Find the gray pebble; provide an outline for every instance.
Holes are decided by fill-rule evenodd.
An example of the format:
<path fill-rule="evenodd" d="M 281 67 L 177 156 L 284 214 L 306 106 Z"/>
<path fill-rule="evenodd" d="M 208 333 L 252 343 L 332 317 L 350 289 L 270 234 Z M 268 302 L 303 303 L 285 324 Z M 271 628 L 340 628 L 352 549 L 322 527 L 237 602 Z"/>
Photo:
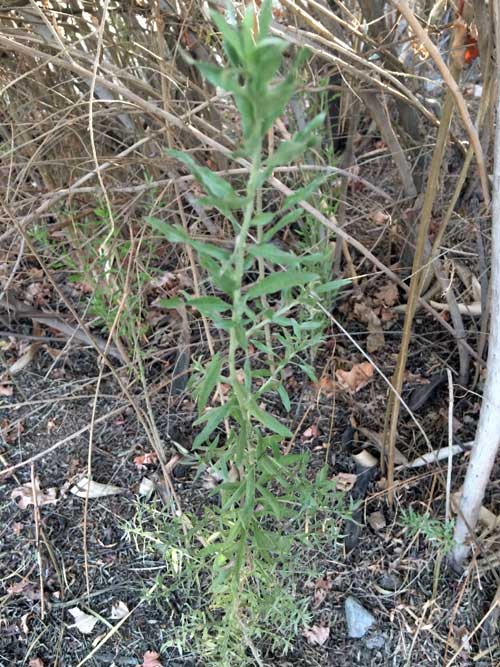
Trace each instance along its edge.
<path fill-rule="evenodd" d="M 356 598 L 349 596 L 345 601 L 345 613 L 348 632 L 348 636 L 352 638 L 359 638 L 363 637 L 375 622 L 374 616 L 362 606 Z"/>
<path fill-rule="evenodd" d="M 390 591 L 397 591 L 401 586 L 401 581 L 399 577 L 395 574 L 388 573 L 384 573 L 378 580 L 379 585 L 384 589 Z"/>

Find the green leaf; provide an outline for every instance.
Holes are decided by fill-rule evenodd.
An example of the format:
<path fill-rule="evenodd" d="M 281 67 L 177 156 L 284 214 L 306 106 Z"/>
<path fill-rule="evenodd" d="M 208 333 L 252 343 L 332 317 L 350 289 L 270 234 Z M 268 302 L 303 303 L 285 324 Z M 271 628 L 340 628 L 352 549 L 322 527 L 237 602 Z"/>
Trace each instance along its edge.
<path fill-rule="evenodd" d="M 290 398 L 286 390 L 282 384 L 278 385 L 277 391 L 281 399 L 283 405 L 287 413 L 290 412 L 291 406 Z"/>
<path fill-rule="evenodd" d="M 237 484 L 234 490 L 224 501 L 220 509 L 221 513 L 226 512 L 230 509 L 235 507 L 241 497 L 245 491 L 246 487 L 245 481 L 242 481 Z"/>
<path fill-rule="evenodd" d="M 273 315 L 271 318 L 271 322 L 275 323 L 281 326 L 282 327 L 296 327 L 298 323 L 297 322 L 294 318 L 289 318 L 282 316 L 277 315 Z"/>
<path fill-rule="evenodd" d="M 314 289 L 317 294 L 322 294 L 330 292 L 335 292 L 339 290 L 343 287 L 352 283 L 352 279 L 337 279 L 339 280 L 330 281 L 319 286 Z"/>
<path fill-rule="evenodd" d="M 300 258 L 293 254 L 283 250 L 274 244 L 270 243 L 263 243 L 258 245 L 249 247 L 248 251 L 251 256 L 258 258 L 262 258 L 270 262 L 278 264 L 296 265 L 300 262 Z"/>
<path fill-rule="evenodd" d="M 283 208 L 288 208 L 295 205 L 301 201 L 305 201 L 332 175 L 327 173 L 319 176 L 314 179 L 307 185 L 297 190 L 292 194 L 287 197 L 283 203 Z"/>
<path fill-rule="evenodd" d="M 210 63 L 193 60 L 193 63 L 207 81 L 215 86 L 233 94 L 238 93 L 241 87 L 238 82 L 238 76 L 236 71 L 228 68 L 221 68 Z"/>
<path fill-rule="evenodd" d="M 259 19 L 259 26 L 258 41 L 260 42 L 267 37 L 272 20 L 272 0 L 265 0 L 262 4 L 258 19 Z"/>
<path fill-rule="evenodd" d="M 257 111 L 255 102 L 249 94 L 242 89 L 238 94 L 233 94 L 240 116 L 245 144 L 242 150 L 247 154 L 251 154 L 260 141 L 264 133 L 260 131 L 260 126 L 257 120 Z"/>
<path fill-rule="evenodd" d="M 255 339 L 252 339 L 250 342 L 256 349 L 268 355 L 272 353 L 272 352 L 269 347 L 268 347 L 263 343 L 262 342 Z"/>
<path fill-rule="evenodd" d="M 202 296 L 200 297 L 194 297 L 186 299 L 187 304 L 197 309 L 204 315 L 209 317 L 231 309 L 231 305 L 219 298 L 214 296 Z"/>
<path fill-rule="evenodd" d="M 274 495 L 270 492 L 261 484 L 257 483 L 256 485 L 257 489 L 261 495 L 260 501 L 269 508 L 271 513 L 276 519 L 280 520 L 282 517 L 282 513 L 280 505 L 278 501 Z"/>
<path fill-rule="evenodd" d="M 216 353 L 206 368 L 204 376 L 200 386 L 199 386 L 197 399 L 199 412 L 202 412 L 205 408 L 212 392 L 218 383 L 222 364 L 222 358 L 220 353 Z"/>
<path fill-rule="evenodd" d="M 271 240 L 277 232 L 300 219 L 304 214 L 304 209 L 299 208 L 289 212 L 282 218 L 271 228 L 264 233 L 262 238 L 263 242 L 267 242 Z"/>
<path fill-rule="evenodd" d="M 252 402 L 249 407 L 250 413 L 261 423 L 267 428 L 275 433 L 284 437 L 292 437 L 292 432 L 277 419 L 272 415 L 259 407 L 255 402 Z"/>
<path fill-rule="evenodd" d="M 184 300 L 179 297 L 171 297 L 173 298 L 160 299 L 158 302 L 161 307 L 168 309 L 176 309 L 185 304 Z"/>
<path fill-rule="evenodd" d="M 228 401 L 226 404 L 209 410 L 195 421 L 195 425 L 205 421 L 207 421 L 203 429 L 196 437 L 193 443 L 195 449 L 208 440 L 208 439 L 213 432 L 219 425 L 231 412 L 234 406 L 232 402 Z"/>
<path fill-rule="evenodd" d="M 257 227 L 261 227 L 266 225 L 270 223 L 274 218 L 276 214 L 272 212 L 261 213 L 256 215 L 252 220 L 251 225 Z"/>
<path fill-rule="evenodd" d="M 255 504 L 255 467 L 251 465 L 246 471 L 246 486 L 245 491 L 244 514 L 249 515 L 253 512 Z"/>
<path fill-rule="evenodd" d="M 222 271 L 222 265 L 211 257 L 204 255 L 200 255 L 200 264 L 208 273 L 212 281 L 216 288 L 229 295 L 232 295 L 235 289 L 235 283 L 229 270 Z"/>
<path fill-rule="evenodd" d="M 296 270 L 290 270 L 288 271 L 282 271 L 274 273 L 253 284 L 247 292 L 246 299 L 250 300 L 261 296 L 308 283 L 313 282 L 319 278 L 317 274 L 308 272 L 304 272 Z"/>
<path fill-rule="evenodd" d="M 149 223 L 154 228 L 162 234 L 172 243 L 184 243 L 189 245 L 197 251 L 200 255 L 204 254 L 223 261 L 229 259 L 230 253 L 226 250 L 205 242 L 193 240 L 183 228 L 177 225 L 171 225 L 153 217 L 147 217 L 146 219 Z"/>
<path fill-rule="evenodd" d="M 253 50 L 249 59 L 249 63 L 254 73 L 259 86 L 263 88 L 270 82 L 278 70 L 281 64 L 283 56 L 283 52 L 288 45 L 284 40 L 274 37 L 267 37 L 257 44 Z"/>
<path fill-rule="evenodd" d="M 318 381 L 317 376 L 316 376 L 314 371 L 310 365 L 306 364 L 298 364 L 301 369 L 309 378 L 313 383 L 317 383 Z"/>
<path fill-rule="evenodd" d="M 287 164 L 299 157 L 309 148 L 313 146 L 317 143 L 317 138 L 314 133 L 317 128 L 324 125 L 325 114 L 318 114 L 315 118 L 308 123 L 302 130 L 294 134 L 290 140 L 281 142 L 278 146 L 277 150 L 267 159 L 264 169 L 266 176 L 270 174 L 275 167 Z"/>
<path fill-rule="evenodd" d="M 220 176 L 208 168 L 200 165 L 189 155 L 181 151 L 173 149 L 168 149 L 166 153 L 184 163 L 195 177 L 207 190 L 214 198 L 219 198 L 225 201 L 233 201 L 238 200 L 238 196 L 230 183 L 225 180 Z"/>
<path fill-rule="evenodd" d="M 243 61 L 243 47 L 240 35 L 238 30 L 234 28 L 226 21 L 222 15 L 215 11 L 211 11 L 210 14 L 213 21 L 221 34 L 223 38 L 223 45 L 230 60 L 236 65 L 240 65 Z M 226 49 L 228 45 L 230 48 Z"/>
<path fill-rule="evenodd" d="M 147 216 L 146 219 L 149 224 L 163 235 L 172 243 L 190 243 L 191 239 L 187 233 L 182 227 L 171 225 L 154 217 Z"/>
<path fill-rule="evenodd" d="M 248 63 L 255 48 L 254 35 L 254 11 L 251 3 L 246 9 L 243 19 L 241 23 L 239 33 L 243 51 L 243 61 L 245 65 Z"/>

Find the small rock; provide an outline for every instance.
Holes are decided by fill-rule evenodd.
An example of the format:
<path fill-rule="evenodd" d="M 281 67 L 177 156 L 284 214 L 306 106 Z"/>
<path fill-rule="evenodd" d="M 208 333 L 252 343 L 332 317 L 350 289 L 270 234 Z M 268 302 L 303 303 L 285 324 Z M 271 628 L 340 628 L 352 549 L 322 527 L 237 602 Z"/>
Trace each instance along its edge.
<path fill-rule="evenodd" d="M 371 528 L 376 532 L 383 530 L 386 526 L 386 520 L 383 513 L 380 511 L 375 511 L 368 516 L 368 522 Z"/>
<path fill-rule="evenodd" d="M 371 637 L 367 638 L 365 642 L 366 647 L 371 650 L 380 649 L 384 647 L 385 643 L 385 639 L 381 634 L 376 634 Z"/>
<path fill-rule="evenodd" d="M 349 638 L 359 638 L 363 637 L 375 622 L 374 616 L 362 606 L 356 598 L 349 596 L 345 601 L 345 611 L 348 634 Z"/>
<path fill-rule="evenodd" d="M 394 591 L 398 590 L 401 586 L 401 581 L 399 577 L 395 574 L 385 573 L 379 578 L 378 582 L 381 588 L 390 591 Z"/>

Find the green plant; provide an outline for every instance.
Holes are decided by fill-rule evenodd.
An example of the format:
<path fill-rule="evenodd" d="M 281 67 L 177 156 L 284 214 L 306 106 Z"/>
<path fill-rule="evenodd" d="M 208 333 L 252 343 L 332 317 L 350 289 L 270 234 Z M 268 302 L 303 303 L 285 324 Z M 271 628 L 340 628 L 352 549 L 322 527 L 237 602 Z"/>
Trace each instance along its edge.
<path fill-rule="evenodd" d="M 453 549 L 453 539 L 454 521 L 445 521 L 433 518 L 427 513 L 423 514 L 419 514 L 411 508 L 402 512 L 402 520 L 404 525 L 407 526 L 412 535 L 422 534 L 429 543 L 437 547 L 442 554 L 446 555 Z"/>
<path fill-rule="evenodd" d="M 123 236 L 123 230 L 118 226 L 109 237 L 110 224 L 108 210 L 98 205 L 90 216 L 72 222 L 67 228 L 67 242 L 52 239 L 49 235 L 46 226 L 36 224 L 31 231 L 31 237 L 48 259 L 47 263 L 51 270 L 66 272 L 68 282 L 76 284 L 82 289 L 82 295 L 86 300 L 86 312 L 93 317 L 92 327 L 102 329 L 105 334 L 110 332 L 118 312 L 120 316 L 115 332 L 131 349 L 146 329 L 145 318 L 142 312 L 142 293 L 144 285 L 151 277 L 150 273 L 136 264 L 127 279 L 127 267 L 132 247 L 131 241 Z M 142 262 L 147 261 L 147 243 L 142 241 Z M 109 251 L 105 254 L 100 251 L 105 238 L 108 238 Z M 127 293 L 127 308 L 121 307 L 125 289 Z M 69 209 L 63 212 L 71 221 L 73 216 Z"/>
<path fill-rule="evenodd" d="M 234 228 L 234 249 L 230 250 L 191 238 L 185 229 L 150 217 L 148 222 L 171 242 L 191 245 L 210 280 L 213 294 L 202 296 L 184 295 L 184 302 L 229 335 L 228 351 L 215 354 L 209 363 L 195 362 L 191 384 L 199 412 L 197 423 L 202 428 L 192 444 L 207 465 L 223 479 L 214 491 L 219 500 L 192 524 L 200 548 L 195 558 L 203 574 L 212 609 L 220 613 L 218 659 L 231 664 L 235 637 L 241 637 L 235 644 L 249 648 L 265 626 L 263 609 L 275 614 L 280 608 L 268 596 L 284 597 L 285 552 L 293 553 L 299 543 L 306 549 L 312 525 L 324 526 L 331 539 L 338 534 L 337 522 L 343 511 L 342 498 L 323 468 L 309 480 L 307 456 L 283 452 L 282 441 L 293 436 L 288 427 L 265 407 L 266 399 L 278 393 L 285 413 L 290 410 L 291 400 L 282 381 L 285 368 L 293 363 L 314 380 L 314 370 L 302 357 L 302 353 L 321 342 L 324 319 L 319 316 L 318 299 L 332 298 L 343 282 L 327 280 L 314 269 L 325 256 L 320 253 L 295 253 L 281 248 L 274 242 L 279 232 L 305 215 L 296 205 L 316 190 L 326 177 L 316 178 L 285 200 L 278 211 L 262 210 L 262 187 L 275 168 L 291 163 L 316 143 L 315 131 L 324 124 L 321 113 L 267 156 L 262 145 L 269 129 L 284 110 L 296 87 L 296 77 L 305 55 L 301 52 L 283 79 L 277 77 L 287 43 L 268 35 L 272 2 L 265 1 L 256 24 L 250 8 L 239 27 L 231 26 L 217 12 L 211 15 L 221 33 L 228 64 L 224 67 L 195 62 L 196 66 L 211 83 L 232 94 L 241 118 L 242 144 L 235 156 L 248 162 L 248 179 L 242 194 L 231 183 L 182 152 L 170 150 L 169 154 L 184 163 L 205 189 L 204 205 L 217 209 Z M 163 301 L 165 307 L 177 307 L 178 298 Z M 215 390 L 222 383 L 229 389 L 223 394 Z M 192 554 L 183 561 L 194 563 Z"/>

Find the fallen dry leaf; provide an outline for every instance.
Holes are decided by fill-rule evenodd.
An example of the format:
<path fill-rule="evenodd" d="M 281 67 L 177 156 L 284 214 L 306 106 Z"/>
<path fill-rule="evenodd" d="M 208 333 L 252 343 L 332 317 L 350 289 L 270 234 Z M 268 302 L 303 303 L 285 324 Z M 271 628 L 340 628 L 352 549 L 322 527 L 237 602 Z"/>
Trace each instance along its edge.
<path fill-rule="evenodd" d="M 371 354 L 382 349 L 385 345 L 385 339 L 381 321 L 377 315 L 372 310 L 368 324 L 367 351 Z"/>
<path fill-rule="evenodd" d="M 32 612 L 26 612 L 21 618 L 21 629 L 23 633 L 23 634 L 28 635 L 29 631 L 28 620 L 31 613 Z"/>
<path fill-rule="evenodd" d="M 125 489 L 113 485 L 100 483 L 90 479 L 90 485 L 87 477 L 83 477 L 70 489 L 70 493 L 78 497 L 83 498 L 87 497 L 87 493 L 89 498 L 100 498 L 108 496 L 120 494 L 125 492 Z"/>
<path fill-rule="evenodd" d="M 15 522 L 12 526 L 12 530 L 14 534 L 14 535 L 19 536 L 24 526 L 23 525 L 21 522 Z"/>
<path fill-rule="evenodd" d="M 38 476 L 35 479 L 35 497 L 33 493 L 33 484 L 26 484 L 13 490 L 11 494 L 11 498 L 18 506 L 20 508 L 24 510 L 30 505 L 35 505 L 35 499 L 38 507 L 49 504 L 55 504 L 57 501 L 56 496 L 58 491 L 54 488 L 51 488 L 41 491 Z"/>
<path fill-rule="evenodd" d="M 317 438 L 320 434 L 318 426 L 314 424 L 309 427 L 303 432 L 301 437 L 304 442 L 313 440 L 313 439 Z"/>
<path fill-rule="evenodd" d="M 151 651 L 147 651 L 143 657 L 143 663 L 138 667 L 162 667 L 160 660 L 160 656 L 157 652 Z"/>
<path fill-rule="evenodd" d="M 350 491 L 353 487 L 357 479 L 357 475 L 352 473 L 347 473 L 339 472 L 333 479 L 336 483 L 336 487 L 338 491 L 345 492 Z"/>
<path fill-rule="evenodd" d="M 14 583 L 7 588 L 6 591 L 8 595 L 17 595 L 23 593 L 27 587 L 33 585 L 27 579 L 23 579 Z"/>
<path fill-rule="evenodd" d="M 315 581 L 314 586 L 313 608 L 316 608 L 321 605 L 326 598 L 328 593 L 332 588 L 332 584 L 331 580 L 324 578 L 320 578 Z"/>
<path fill-rule="evenodd" d="M 314 645 L 324 645 L 329 638 L 330 630 L 329 626 L 317 626 L 315 625 L 310 628 L 307 628 L 302 631 L 303 636 L 309 644 Z"/>
<path fill-rule="evenodd" d="M 395 306 L 399 301 L 399 292 L 397 287 L 393 282 L 389 282 L 379 290 L 375 296 L 375 301 L 387 307 Z"/>
<path fill-rule="evenodd" d="M 371 528 L 376 532 L 383 530 L 386 526 L 386 520 L 384 514 L 380 511 L 375 511 L 368 515 L 368 522 Z"/>
<path fill-rule="evenodd" d="M 126 604 L 122 601 L 117 601 L 113 603 L 112 602 L 110 618 L 116 620 L 123 619 L 129 614 L 129 610 Z"/>
<path fill-rule="evenodd" d="M 45 667 L 43 662 L 40 658 L 36 657 L 29 660 L 28 667 Z"/>
<path fill-rule="evenodd" d="M 135 457 L 134 457 L 133 461 L 136 467 L 140 470 L 146 469 L 147 465 L 153 465 L 157 463 L 158 458 L 156 452 L 149 452 Z"/>
<path fill-rule="evenodd" d="M 323 375 L 320 379 L 317 385 L 318 391 L 323 394 L 327 397 L 333 396 L 335 392 L 335 382 L 334 378 L 330 375 Z"/>
<path fill-rule="evenodd" d="M 368 362 L 363 362 L 353 366 L 350 371 L 338 370 L 336 372 L 337 379 L 341 387 L 355 393 L 357 392 L 367 385 L 373 376 L 374 368 L 372 364 Z"/>
<path fill-rule="evenodd" d="M 94 616 L 86 613 L 77 607 L 74 607 L 67 610 L 74 617 L 75 623 L 71 627 L 75 627 L 83 634 L 89 634 L 93 632 L 94 627 L 99 620 Z"/>
<path fill-rule="evenodd" d="M 371 218 L 373 222 L 377 225 L 383 225 L 387 223 L 390 219 L 391 216 L 387 213 L 381 210 L 377 210 L 371 214 Z"/>
<path fill-rule="evenodd" d="M 354 315 L 358 320 L 367 324 L 368 331 L 367 342 L 367 349 L 370 354 L 383 348 L 385 344 L 384 334 L 381 321 L 374 309 L 369 306 L 366 302 L 357 302 L 354 306 Z"/>

